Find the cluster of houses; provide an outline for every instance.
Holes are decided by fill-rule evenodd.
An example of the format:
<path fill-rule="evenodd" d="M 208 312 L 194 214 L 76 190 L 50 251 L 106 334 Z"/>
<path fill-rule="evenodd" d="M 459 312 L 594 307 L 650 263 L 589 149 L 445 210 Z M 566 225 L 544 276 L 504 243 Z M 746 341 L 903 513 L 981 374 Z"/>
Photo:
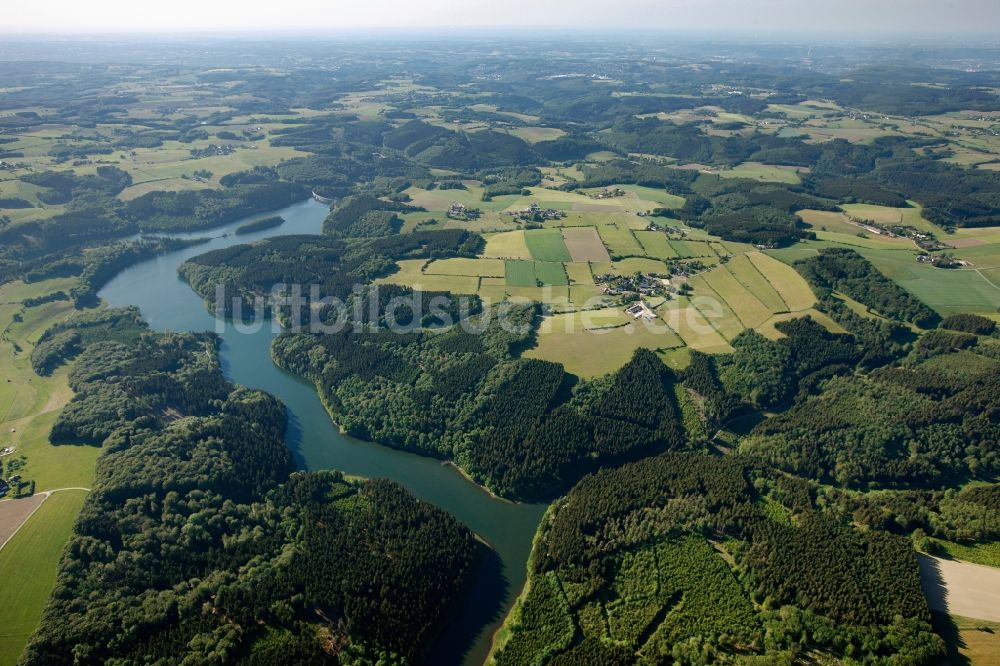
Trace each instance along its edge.
<path fill-rule="evenodd" d="M 536 202 L 532 202 L 529 207 L 523 210 L 511 213 L 517 222 L 541 222 L 547 220 L 557 220 L 566 217 L 565 211 L 550 208 L 542 209 Z"/>
<path fill-rule="evenodd" d="M 604 285 L 602 289 L 602 294 L 609 295 L 633 295 L 648 296 L 663 295 L 673 291 L 669 277 L 656 274 L 646 274 L 638 273 L 631 275 L 618 275 L 609 273 L 594 276 L 595 283 Z"/>
<path fill-rule="evenodd" d="M 930 251 L 943 249 L 949 246 L 938 241 L 932 233 L 921 231 L 913 227 L 900 224 L 882 225 L 870 220 L 866 220 L 850 217 L 851 221 L 865 231 L 875 234 L 895 238 L 899 237 L 911 239 L 923 250 Z"/>
<path fill-rule="evenodd" d="M 16 162 L 0 161 L 0 170 L 14 170 L 18 169 L 27 168 L 28 165 L 25 163 Z"/>
<path fill-rule="evenodd" d="M 192 156 L 197 158 L 213 156 L 225 156 L 233 154 L 236 150 L 237 146 L 230 144 L 223 145 L 211 144 L 206 147 L 193 149 L 190 152 Z"/>
<path fill-rule="evenodd" d="M 869 121 L 876 120 L 890 120 L 889 115 L 881 114 L 876 115 L 864 112 L 856 111 L 850 111 L 846 114 L 848 119 L 853 120 Z M 915 119 L 910 119 L 910 122 L 915 122 Z"/>
<path fill-rule="evenodd" d="M 651 231 L 657 231 L 669 234 L 674 234 L 682 236 L 686 236 L 689 232 L 689 230 L 685 228 L 665 225 L 661 225 L 655 222 L 649 222 L 644 230 Z"/>
<path fill-rule="evenodd" d="M 963 260 L 956 259 L 951 255 L 947 253 L 943 253 L 934 255 L 927 253 L 921 253 L 916 256 L 916 262 L 931 265 L 938 268 L 959 268 L 972 265 L 968 262 Z"/>
<path fill-rule="evenodd" d="M 607 188 L 601 191 L 589 194 L 589 197 L 593 199 L 607 199 L 621 197 L 626 194 L 625 190 L 619 187 Z"/>
<path fill-rule="evenodd" d="M 481 215 L 481 209 L 470 207 L 458 202 L 452 202 L 446 214 L 447 218 L 451 219 L 468 221 L 478 219 Z"/>
<path fill-rule="evenodd" d="M 21 475 L 14 475 L 6 480 L 0 479 L 0 498 L 7 494 L 11 487 L 16 487 L 21 481 Z"/>

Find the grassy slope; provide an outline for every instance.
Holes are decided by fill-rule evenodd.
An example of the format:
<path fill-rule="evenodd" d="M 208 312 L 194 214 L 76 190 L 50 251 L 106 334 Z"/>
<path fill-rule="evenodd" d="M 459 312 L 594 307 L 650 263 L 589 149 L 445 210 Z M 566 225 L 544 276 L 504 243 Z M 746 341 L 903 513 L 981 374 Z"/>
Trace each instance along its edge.
<path fill-rule="evenodd" d="M 29 637 L 37 625 L 49 595 L 55 583 L 58 565 L 65 545 L 71 534 L 76 517 L 87 493 L 83 491 L 61 491 L 53 494 L 45 501 L 0 553 L 0 571 L 6 572 L 8 577 L 16 577 L 17 584 L 6 584 L 0 588 L 0 656 L 0 666 L 15 665 Z"/>
<path fill-rule="evenodd" d="M 49 433 L 59 411 L 73 394 L 67 383 L 67 371 L 64 367 L 49 377 L 38 377 L 30 366 L 30 351 L 38 338 L 49 326 L 72 313 L 69 301 L 60 301 L 24 309 L 20 300 L 70 288 L 73 280 L 50 280 L 33 284 L 9 283 L 0 287 L 0 328 L 5 332 L 0 344 L 0 446 L 15 446 L 15 454 L 4 459 L 5 468 L 12 460 L 24 458 L 24 466 L 17 471 L 25 478 L 36 481 L 36 492 L 69 487 L 90 487 L 100 449 L 92 446 L 56 446 L 49 442 Z M 0 553 L 0 570 L 8 576 L 17 575 L 18 585 L 8 584 L 0 588 L 0 665 L 15 664 L 26 641 L 35 627 L 54 584 L 58 562 L 86 492 L 65 491 L 54 494 L 45 501 Z M 14 314 L 19 314 L 21 321 L 15 321 Z"/>

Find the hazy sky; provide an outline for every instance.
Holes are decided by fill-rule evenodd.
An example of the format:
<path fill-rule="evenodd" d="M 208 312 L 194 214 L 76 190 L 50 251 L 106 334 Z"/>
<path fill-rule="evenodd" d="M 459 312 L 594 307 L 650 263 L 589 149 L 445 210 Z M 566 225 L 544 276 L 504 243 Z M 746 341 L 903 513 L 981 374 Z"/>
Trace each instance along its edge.
<path fill-rule="evenodd" d="M 839 30 L 890 33 L 911 32 L 1000 34 L 1000 0 L 501 0 L 206 0 L 0 0 L 0 33 L 38 33 L 155 31 L 327 30 L 369 28 L 443 28 L 451 26 L 501 27 L 555 26 L 575 28 L 706 29 L 753 31 L 792 31 L 829 32 Z"/>

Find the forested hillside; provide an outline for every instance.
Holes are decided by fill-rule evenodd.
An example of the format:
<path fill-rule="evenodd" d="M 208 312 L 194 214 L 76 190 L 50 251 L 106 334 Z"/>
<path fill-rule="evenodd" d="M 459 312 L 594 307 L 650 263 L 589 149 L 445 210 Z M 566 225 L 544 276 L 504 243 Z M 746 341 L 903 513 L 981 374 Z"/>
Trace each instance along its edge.
<path fill-rule="evenodd" d="M 317 288 L 320 299 L 337 299 L 341 303 L 347 303 L 355 293 L 353 288 L 366 285 L 376 278 L 391 273 L 400 259 L 474 256 L 483 243 L 480 236 L 461 230 L 442 230 L 347 240 L 330 236 L 287 236 L 270 239 L 251 245 L 239 245 L 197 256 L 181 265 L 179 273 L 206 302 L 214 307 L 217 291 L 221 287 L 226 297 L 224 303 L 226 316 L 251 317 L 258 298 L 263 299 L 264 314 L 270 314 L 274 305 L 270 300 L 274 286 L 299 286 L 302 299 L 310 299 L 313 285 Z M 233 313 L 234 299 L 241 298 L 243 312 Z M 412 293 L 413 289 L 396 289 L 397 292 Z M 392 286 L 383 288 L 386 294 L 393 291 Z M 437 294 L 423 293 L 429 299 Z M 306 318 L 302 311 L 297 315 Z"/>
<path fill-rule="evenodd" d="M 759 654 L 769 663 L 790 663 L 811 659 L 864 657 L 866 663 L 927 663 L 943 656 L 943 643 L 932 631 L 913 553 L 906 539 L 847 526 L 830 513 L 784 490 L 790 481 L 757 468 L 750 458 L 670 453 L 588 476 L 550 510 L 536 543 L 530 570 L 530 587 L 514 612 L 509 639 L 494 656 L 498 666 L 540 662 L 553 664 L 740 663 Z"/>
<path fill-rule="evenodd" d="M 559 364 L 515 357 L 534 327 L 535 307 L 508 309 L 502 322 L 492 309 L 445 333 L 401 335 L 387 331 L 360 333 L 350 330 L 331 335 L 285 334 L 276 338 L 271 353 L 278 364 L 313 380 L 332 415 L 350 434 L 387 445 L 453 459 L 470 475 L 495 493 L 516 498 L 546 497 L 572 483 L 578 476 L 599 466 L 668 449 L 696 447 L 700 442 L 686 440 L 681 411 L 675 376 L 654 354 L 641 350 L 629 363 L 609 377 L 571 387 L 572 379 Z M 521 334 L 509 332 L 515 321 L 523 329 Z M 476 335 L 463 330 L 467 325 L 482 331 Z"/>
<path fill-rule="evenodd" d="M 840 292 L 865 305 L 890 320 L 907 321 L 925 328 L 931 328 L 940 321 L 940 317 L 926 305 L 880 273 L 873 265 L 852 249 L 831 248 L 822 250 L 818 256 L 796 262 L 796 267 L 817 291 L 821 296 L 830 291 Z"/>
<path fill-rule="evenodd" d="M 63 332 L 76 333 L 81 350 L 69 376 L 75 395 L 52 431 L 54 441 L 84 441 L 104 446 L 94 486 L 79 517 L 42 624 L 22 658 L 25 665 L 129 663 L 152 660 L 265 664 L 419 662 L 465 587 L 481 548 L 467 529 L 440 510 L 418 501 L 397 485 L 386 481 L 348 482 L 338 472 L 292 473 L 291 456 L 284 443 L 285 407 L 267 394 L 234 386 L 221 376 L 212 335 L 148 333 L 128 311 L 65 325 Z M 90 334 L 100 325 L 122 332 L 97 341 Z M 119 320 L 135 325 L 125 329 L 112 323 Z"/>
<path fill-rule="evenodd" d="M 816 395 L 807 398 L 788 411 L 761 424 L 741 447 L 758 455 L 775 466 L 809 478 L 832 480 L 843 486 L 866 487 L 885 485 L 896 487 L 938 486 L 970 477 L 988 478 L 1000 471 L 1000 459 L 995 444 L 999 441 L 1000 393 L 1000 348 L 993 344 L 978 345 L 974 336 L 936 332 L 924 336 L 918 343 L 913 356 L 904 366 L 883 368 L 864 376 L 844 376 L 829 380 Z"/>

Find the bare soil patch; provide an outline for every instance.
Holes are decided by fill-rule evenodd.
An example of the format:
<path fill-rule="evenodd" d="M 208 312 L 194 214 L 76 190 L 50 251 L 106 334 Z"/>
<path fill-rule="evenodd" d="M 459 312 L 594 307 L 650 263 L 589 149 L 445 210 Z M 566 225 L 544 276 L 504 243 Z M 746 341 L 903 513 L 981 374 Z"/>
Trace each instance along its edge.
<path fill-rule="evenodd" d="M 931 609 L 958 616 L 995 622 L 1000 621 L 1000 568 L 996 568 L 957 560 L 950 560 L 924 555 L 918 555 L 922 586 Z"/>
<path fill-rule="evenodd" d="M 0 502 L 0 548 L 2 548 L 28 518 L 48 496 L 44 493 L 25 498 Z"/>
<path fill-rule="evenodd" d="M 591 261 L 606 262 L 611 260 L 608 252 L 594 227 L 569 227 L 563 229 L 562 233 L 565 244 L 571 255 L 573 262 L 584 262 Z"/>

